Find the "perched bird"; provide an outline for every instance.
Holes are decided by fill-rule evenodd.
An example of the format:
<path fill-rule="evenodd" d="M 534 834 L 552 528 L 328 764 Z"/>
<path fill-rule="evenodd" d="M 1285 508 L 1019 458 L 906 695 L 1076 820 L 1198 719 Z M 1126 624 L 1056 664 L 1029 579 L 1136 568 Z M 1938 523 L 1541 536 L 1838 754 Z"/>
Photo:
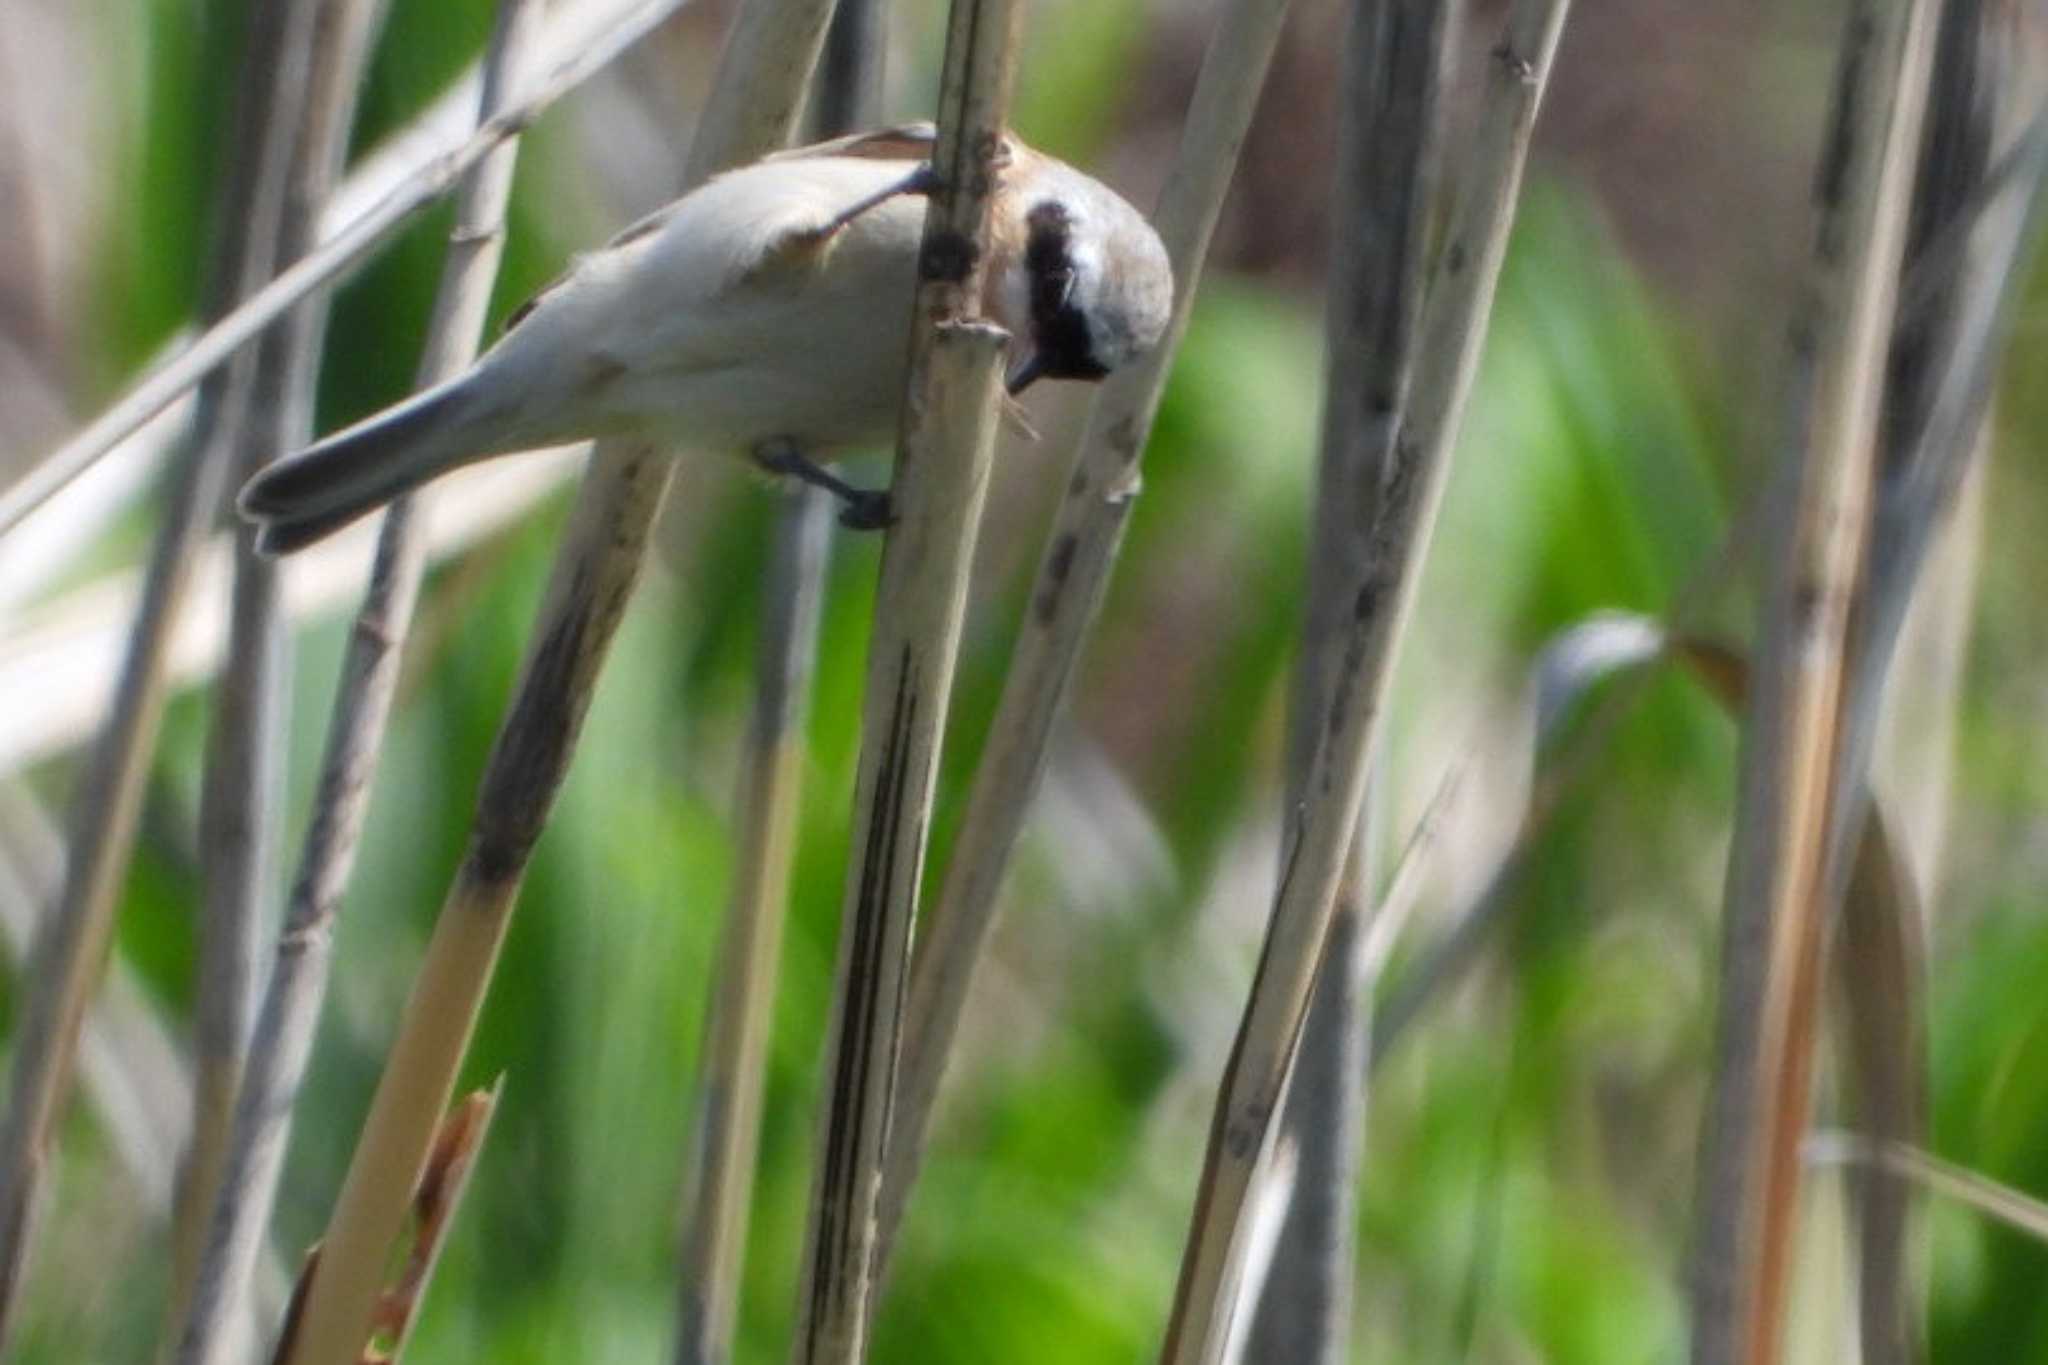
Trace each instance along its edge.
<path fill-rule="evenodd" d="M 290 553 L 454 468 L 500 454 L 605 435 L 641 435 L 688 448 L 745 452 L 765 468 L 830 488 L 846 500 L 848 524 L 870 527 L 887 523 L 886 495 L 851 488 L 812 460 L 890 436 L 900 407 L 934 133 L 927 123 L 876 131 L 776 154 L 716 177 L 624 231 L 513 315 L 508 332 L 461 377 L 423 392 L 268 467 L 243 487 L 239 504 L 267 553 Z M 1167 323 L 1173 287 L 1167 253 L 1136 209 L 1099 182 L 1010 138 L 1001 151 L 983 313 L 1013 334 L 1006 386 L 1014 395 L 1038 378 L 1097 379 L 1158 343 Z"/>

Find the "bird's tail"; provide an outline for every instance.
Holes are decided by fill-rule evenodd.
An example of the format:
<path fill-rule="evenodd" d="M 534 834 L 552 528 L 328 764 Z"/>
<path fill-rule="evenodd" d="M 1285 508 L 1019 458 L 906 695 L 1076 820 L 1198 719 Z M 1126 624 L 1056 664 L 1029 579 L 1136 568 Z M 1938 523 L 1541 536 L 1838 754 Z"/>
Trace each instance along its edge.
<path fill-rule="evenodd" d="M 244 486 L 237 502 L 243 516 L 258 525 L 258 550 L 269 555 L 288 554 L 316 541 L 455 467 L 508 449 L 475 390 L 459 381 L 433 388 L 266 467 Z"/>

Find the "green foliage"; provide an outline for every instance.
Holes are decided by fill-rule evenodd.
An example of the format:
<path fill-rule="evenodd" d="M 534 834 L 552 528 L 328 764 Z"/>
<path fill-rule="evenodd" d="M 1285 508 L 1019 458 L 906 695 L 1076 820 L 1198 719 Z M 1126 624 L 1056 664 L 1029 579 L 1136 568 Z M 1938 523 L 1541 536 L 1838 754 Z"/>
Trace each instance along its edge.
<path fill-rule="evenodd" d="M 1281 723 L 1299 627 L 1322 378 L 1317 301 L 1226 271 L 1208 281 L 1147 456 L 1145 489 L 1061 739 L 1114 776 L 1135 817 L 1109 821 L 1052 782 L 1025 846 L 877 1324 L 878 1361 L 1125 1362 L 1150 1352 L 1169 1297 L 1222 1048 L 1250 976 L 1277 812 Z M 1439 1002 L 1375 1080 L 1361 1189 L 1358 1360 L 1476 1359 L 1612 1365 L 1679 1356 L 1693 1143 L 1708 1061 L 1722 848 L 1735 764 L 1732 726 L 1689 682 L 1656 682 L 1538 849 L 1475 981 Z M 715 941 L 731 878 L 738 759 L 749 703 L 770 500 L 732 479 L 685 469 L 670 552 L 641 587 L 527 885 L 467 1067 L 466 1084 L 506 1079 L 502 1105 L 421 1324 L 416 1360 L 658 1360 L 672 1330 L 679 1189 Z M 1728 406 L 1688 351 L 1678 311 L 1636 278 L 1581 188 L 1550 178 L 1532 184 L 1392 707 L 1395 842 L 1448 761 L 1470 755 L 1480 817 L 1452 834 L 1417 921 L 1428 934 L 1475 889 L 1521 803 L 1510 725 L 1526 668 L 1548 636 L 1597 609 L 1663 610 L 1727 529 Z M 561 525 L 560 505 L 432 579 L 356 877 L 337 933 L 335 974 L 276 1221 L 287 1258 L 318 1235 L 448 877 Z M 876 542 L 842 536 L 833 556 L 808 743 L 802 826 L 771 1058 L 738 1359 L 779 1360 L 790 1334 L 856 759 Z M 117 176 L 126 196 L 107 230 L 83 387 L 103 393 L 159 347 L 196 306 L 240 6 L 109 0 L 145 75 Z M 2027 879 L 1972 866 L 1959 916 L 1938 935 L 1932 1004 L 1937 1151 L 2027 1189 L 2048 1192 L 2048 940 Z M 2034 551 L 1989 566 L 1991 620 L 1973 661 L 1987 691 L 1964 714 L 1962 787 L 1980 844 L 2038 842 L 2040 698 L 2009 679 L 2041 658 Z M 189 849 L 204 744 L 205 698 L 188 694 L 171 711 L 118 943 L 173 1018 L 188 1018 L 196 878 Z M 2048 1360 L 2048 1250 L 1945 1211 L 1934 1222 L 1932 1347 L 1944 1362 Z M 323 425 L 354 418 L 408 386 L 448 219 L 428 217 L 339 294 L 321 403 Z M 1018 110 L 1023 131 L 1077 159 L 1108 145 L 1153 12 L 1066 0 L 1048 10 Z M 395 128 L 468 58 L 490 21 L 485 0 L 395 6 L 365 102 L 359 144 Z M 160 1311 L 154 1283 L 111 1302 L 71 1257 L 41 1270 L 21 1360 L 141 1359 Z M 1027 584 L 1015 577 L 978 594 L 941 784 L 934 848 L 943 860 L 995 707 Z M 522 172 L 500 314 L 560 265 L 559 149 L 547 133 Z M 288 849 L 294 863 L 343 636 L 330 619 L 299 638 Z M 114 1162 L 75 1121 L 53 1223 L 71 1253 L 92 1241 L 74 1221 Z M 2009 544 L 2036 520 L 2039 475 L 2002 470 L 1992 525 Z M 163 1230 L 115 1220 L 102 1264 L 154 1275 Z M 1112 877 L 1052 843 L 1056 816 L 1089 824 Z"/>

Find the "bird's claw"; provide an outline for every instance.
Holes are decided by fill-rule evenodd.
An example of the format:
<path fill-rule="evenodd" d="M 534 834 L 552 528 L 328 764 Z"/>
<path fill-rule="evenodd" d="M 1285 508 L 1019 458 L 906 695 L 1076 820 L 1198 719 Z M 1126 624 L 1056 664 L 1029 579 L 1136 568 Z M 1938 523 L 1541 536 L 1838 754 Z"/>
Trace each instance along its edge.
<path fill-rule="evenodd" d="M 890 493 L 885 490 L 854 490 L 844 495 L 844 505 L 839 518 L 841 526 L 854 531 L 872 531 L 885 530 L 895 524 L 896 518 Z"/>

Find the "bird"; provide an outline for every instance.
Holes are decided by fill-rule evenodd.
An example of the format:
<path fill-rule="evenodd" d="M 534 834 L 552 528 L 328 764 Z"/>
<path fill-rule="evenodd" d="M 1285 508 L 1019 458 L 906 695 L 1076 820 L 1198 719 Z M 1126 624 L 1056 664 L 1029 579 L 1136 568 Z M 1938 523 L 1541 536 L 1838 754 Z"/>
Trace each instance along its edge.
<path fill-rule="evenodd" d="M 931 164 L 936 130 L 921 122 L 884 128 L 780 152 L 717 176 L 625 229 L 512 314 L 501 337 L 465 372 L 270 464 L 242 487 L 237 503 L 266 555 L 295 552 L 456 467 L 519 451 L 606 436 L 634 436 L 689 450 L 738 452 L 768 471 L 828 488 L 845 502 L 844 522 L 871 530 L 889 523 L 887 493 L 851 487 L 819 462 L 890 438 L 903 397 L 925 209 L 938 180 Z M 1168 254 L 1145 216 L 1103 183 L 1006 133 L 999 145 L 982 313 L 1011 333 L 1004 385 L 1012 398 L 1040 379 L 1098 380 L 1158 345 L 1167 325 L 1175 289 Z"/>

